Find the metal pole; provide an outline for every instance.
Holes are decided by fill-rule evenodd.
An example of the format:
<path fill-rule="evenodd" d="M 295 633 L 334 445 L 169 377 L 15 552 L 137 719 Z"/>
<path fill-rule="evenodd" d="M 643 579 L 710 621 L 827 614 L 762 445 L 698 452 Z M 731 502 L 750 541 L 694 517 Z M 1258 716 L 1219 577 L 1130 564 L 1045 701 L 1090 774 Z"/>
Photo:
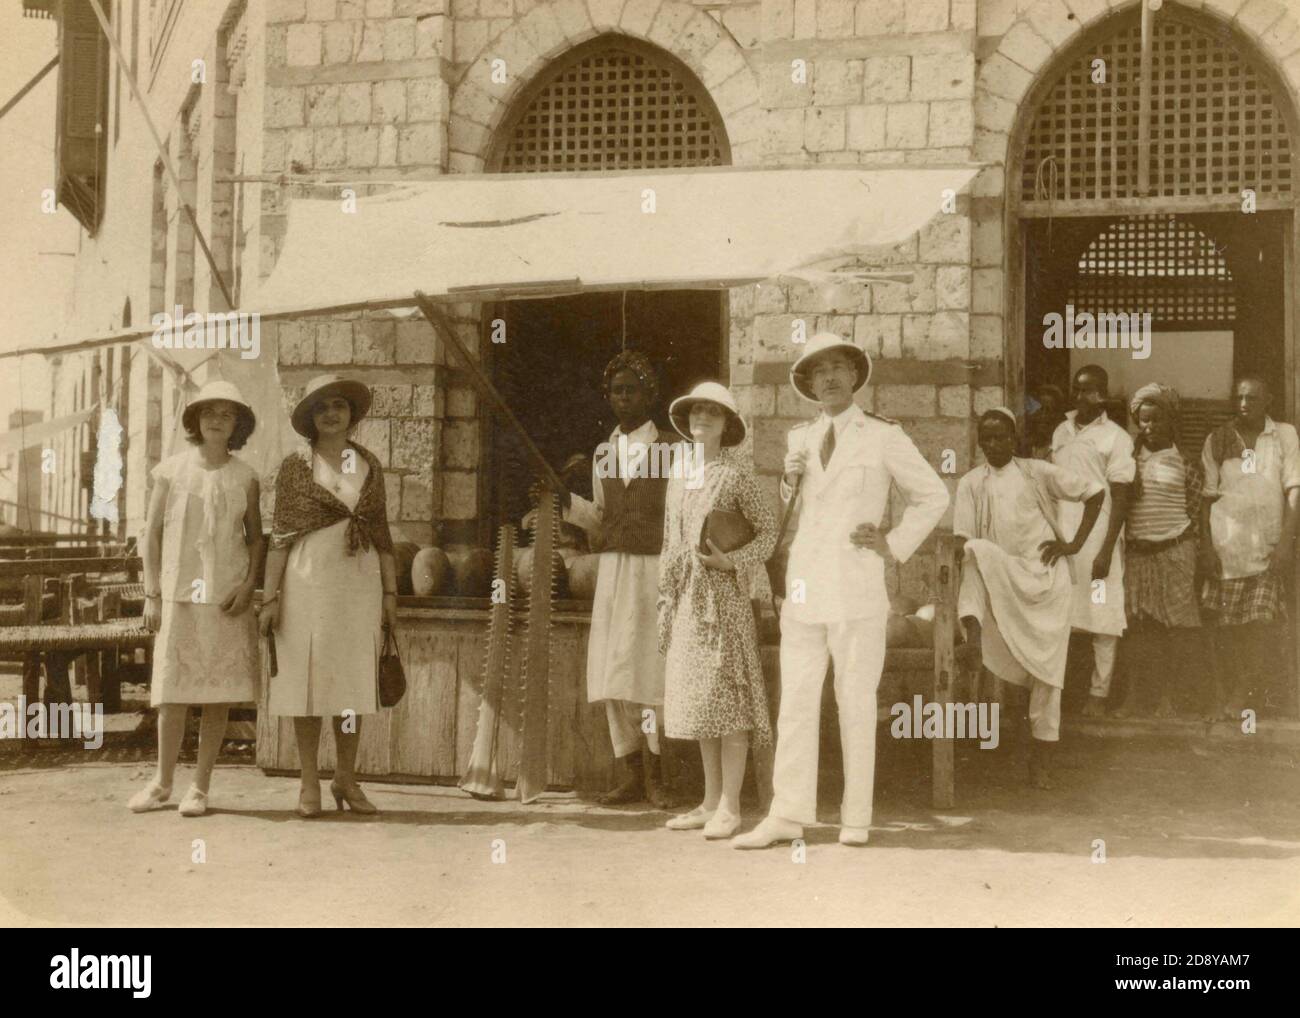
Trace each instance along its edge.
<path fill-rule="evenodd" d="M 165 169 L 169 176 L 184 210 L 192 226 L 203 253 L 227 303 L 228 308 L 235 308 L 235 302 L 211 251 L 193 209 L 184 199 L 180 180 L 173 167 L 163 142 L 154 124 L 129 65 L 125 60 L 101 6 L 99 0 L 88 0 L 109 43 L 120 70 L 129 84 L 158 150 Z"/>

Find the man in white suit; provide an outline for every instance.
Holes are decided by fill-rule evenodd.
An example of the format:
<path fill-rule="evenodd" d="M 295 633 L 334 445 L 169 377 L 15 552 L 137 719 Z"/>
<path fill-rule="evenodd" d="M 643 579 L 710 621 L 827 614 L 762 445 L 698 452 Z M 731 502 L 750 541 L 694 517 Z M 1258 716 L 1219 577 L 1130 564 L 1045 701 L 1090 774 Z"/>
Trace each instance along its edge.
<path fill-rule="evenodd" d="M 943 516 L 950 499 L 945 485 L 896 422 L 866 413 L 853 403 L 853 395 L 867 383 L 872 369 L 866 353 L 832 332 L 813 336 L 791 370 L 791 383 L 800 396 L 822 407 L 818 419 L 791 430 L 782 485 L 782 500 L 793 498 L 799 478 L 800 518 L 790 550 L 781 620 L 781 694 L 773 781 L 774 797 L 768 816 L 753 831 L 732 840 L 735 848 L 762 848 L 802 837 L 804 824 L 815 822 L 821 696 L 828 661 L 832 661 L 844 764 L 840 843 L 865 846 L 872 817 L 877 704 L 876 693 L 884 661 L 888 599 L 884 579 L 886 564 L 908 559 Z M 899 523 L 887 533 L 880 526 L 888 510 L 891 483 L 909 503 Z"/>

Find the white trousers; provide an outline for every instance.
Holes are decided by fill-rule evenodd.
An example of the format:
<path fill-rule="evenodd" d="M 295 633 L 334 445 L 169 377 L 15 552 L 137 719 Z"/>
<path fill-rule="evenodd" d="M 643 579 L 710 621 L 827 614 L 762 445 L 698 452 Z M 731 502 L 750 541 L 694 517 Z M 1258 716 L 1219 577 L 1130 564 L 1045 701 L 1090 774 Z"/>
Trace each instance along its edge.
<path fill-rule="evenodd" d="M 1104 634 L 1092 634 L 1092 643 L 1094 662 L 1090 688 L 1090 696 L 1104 698 L 1108 696 L 1113 676 L 1119 636 Z"/>
<path fill-rule="evenodd" d="M 774 797 L 769 814 L 801 824 L 816 823 L 817 787 L 821 699 L 828 661 L 833 664 L 844 772 L 841 824 L 847 827 L 869 827 L 872 819 L 878 686 L 885 657 L 886 614 L 874 617 L 827 624 L 807 624 L 781 616 L 781 693 L 773 778 Z"/>
<path fill-rule="evenodd" d="M 657 755 L 660 751 L 658 734 L 660 708 L 621 700 L 605 700 L 608 725 L 615 757 L 625 757 L 641 750 L 643 733 L 650 752 Z M 645 710 L 653 711 L 654 730 L 645 733 L 641 732 Z"/>
<path fill-rule="evenodd" d="M 1042 741 L 1055 742 L 1060 739 L 1061 694 L 1063 690 L 1037 679 L 1033 679 L 1029 697 L 1028 715 L 1032 738 Z"/>

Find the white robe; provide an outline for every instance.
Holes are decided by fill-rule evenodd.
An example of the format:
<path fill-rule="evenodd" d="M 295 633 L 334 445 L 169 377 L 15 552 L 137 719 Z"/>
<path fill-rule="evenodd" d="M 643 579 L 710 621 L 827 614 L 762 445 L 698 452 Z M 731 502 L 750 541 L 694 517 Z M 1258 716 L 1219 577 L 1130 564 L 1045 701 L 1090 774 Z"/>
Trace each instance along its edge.
<path fill-rule="evenodd" d="M 1122 532 L 1114 547 L 1104 588 L 1094 588 L 1091 576 L 1093 562 L 1103 543 L 1109 526 L 1112 503 L 1109 485 L 1117 483 L 1132 484 L 1136 473 L 1132 439 L 1102 411 L 1096 419 L 1083 427 L 1075 426 L 1075 411 L 1071 411 L 1057 428 L 1052 441 L 1052 462 L 1072 473 L 1104 485 L 1105 496 L 1101 513 L 1087 541 L 1078 556 L 1071 621 L 1073 628 L 1090 633 L 1120 636 L 1126 629 Z M 1059 523 L 1068 538 L 1082 518 L 1082 506 L 1068 503 L 1060 506 Z"/>
<path fill-rule="evenodd" d="M 1072 588 L 1068 559 L 1059 559 L 1051 568 L 1041 561 L 1039 546 L 1057 537 L 1044 511 L 1053 512 L 1056 501 L 1081 502 L 1100 491 L 1102 486 L 1041 460 L 1014 460 L 999 469 L 986 464 L 967 473 L 959 482 L 954 513 L 954 534 L 967 539 L 958 610 L 960 617 L 975 617 L 981 621 L 984 665 L 1002 680 L 1025 686 L 1034 678 L 1057 688 L 1063 688 L 1070 627 Z M 1063 534 L 1067 540 L 1073 536 L 1072 530 Z"/>
<path fill-rule="evenodd" d="M 659 556 L 603 551 L 599 560 L 587 656 L 588 701 L 619 700 L 648 705 L 662 705 L 664 698 L 664 659 L 658 652 L 657 619 Z M 595 460 L 593 464 L 593 502 L 574 495 L 564 519 L 592 532 L 602 525 L 604 506 L 602 479 Z M 651 420 L 627 436 L 629 468 L 622 482 L 627 485 L 650 444 L 659 440 L 659 432 Z M 621 432 L 617 427 L 608 440 L 616 445 Z"/>

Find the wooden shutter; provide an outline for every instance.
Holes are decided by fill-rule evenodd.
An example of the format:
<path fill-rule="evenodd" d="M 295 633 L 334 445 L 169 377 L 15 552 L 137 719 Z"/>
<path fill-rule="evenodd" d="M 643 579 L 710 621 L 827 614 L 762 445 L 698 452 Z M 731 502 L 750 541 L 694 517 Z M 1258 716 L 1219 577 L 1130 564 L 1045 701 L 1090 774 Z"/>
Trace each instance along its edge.
<path fill-rule="evenodd" d="M 65 0 L 60 27 L 60 58 L 56 158 L 56 178 L 58 182 L 58 199 L 91 233 L 95 232 L 101 217 L 106 157 L 106 133 L 108 86 L 109 48 L 88 0 Z M 105 14 L 110 6 L 105 2 Z"/>

